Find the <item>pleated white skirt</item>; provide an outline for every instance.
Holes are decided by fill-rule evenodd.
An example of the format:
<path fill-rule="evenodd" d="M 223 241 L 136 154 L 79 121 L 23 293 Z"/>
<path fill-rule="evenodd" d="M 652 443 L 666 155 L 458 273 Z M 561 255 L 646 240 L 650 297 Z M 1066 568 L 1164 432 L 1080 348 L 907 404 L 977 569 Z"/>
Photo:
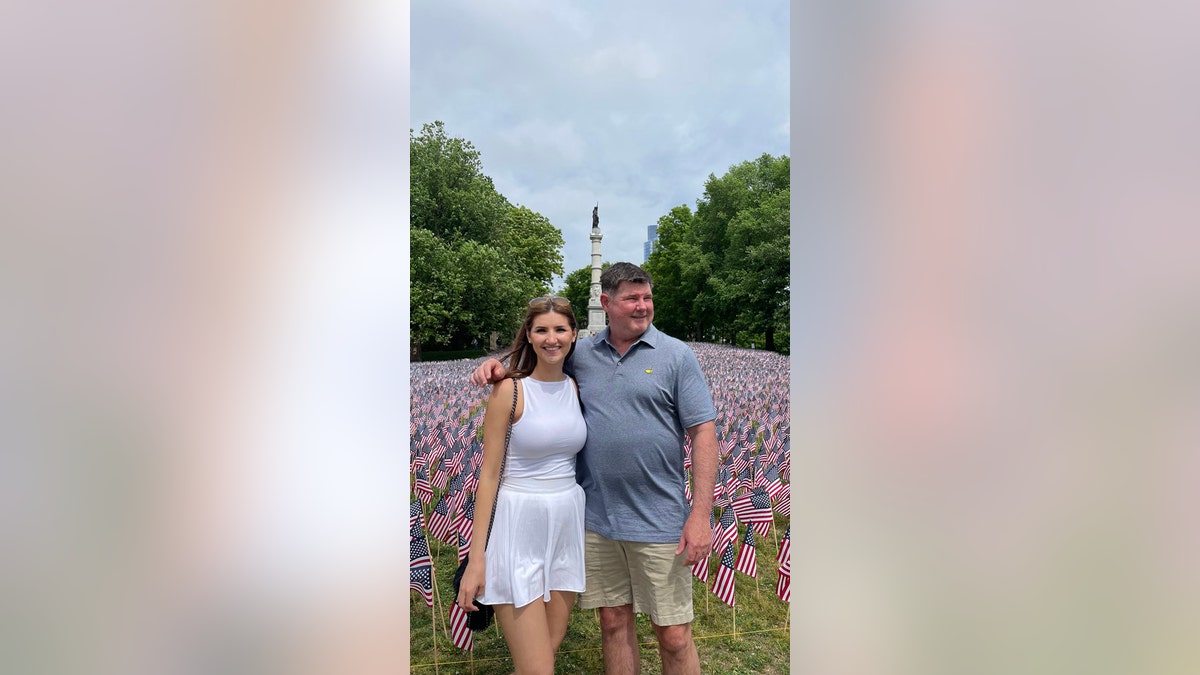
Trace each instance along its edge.
<path fill-rule="evenodd" d="M 487 546 L 485 588 L 480 600 L 487 604 L 511 604 L 519 608 L 537 599 L 549 602 L 551 590 L 583 592 L 585 588 L 584 553 L 584 492 L 571 477 L 551 480 L 506 478 L 501 484 L 491 536 Z"/>

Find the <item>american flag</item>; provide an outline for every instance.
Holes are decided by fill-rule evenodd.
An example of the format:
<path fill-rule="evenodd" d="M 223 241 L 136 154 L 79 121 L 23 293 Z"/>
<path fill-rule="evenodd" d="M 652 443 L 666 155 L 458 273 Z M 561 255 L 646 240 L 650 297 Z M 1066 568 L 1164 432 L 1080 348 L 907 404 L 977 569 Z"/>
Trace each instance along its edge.
<path fill-rule="evenodd" d="M 465 477 L 460 475 L 453 478 L 450 482 L 447 492 L 450 496 L 449 511 L 456 524 L 461 510 L 466 500 L 470 496 L 470 492 L 464 488 Z"/>
<path fill-rule="evenodd" d="M 468 622 L 467 613 L 454 602 L 450 608 L 451 630 L 451 638 L 453 644 L 461 649 L 470 651 L 473 650 L 473 636 L 471 631 L 468 626 Z"/>
<path fill-rule="evenodd" d="M 790 553 L 783 557 L 782 563 L 779 569 L 779 576 L 776 589 L 777 595 L 783 602 L 790 602 Z"/>
<path fill-rule="evenodd" d="M 478 481 L 479 469 L 475 468 L 474 470 L 468 470 L 461 473 L 464 478 L 463 489 L 470 493 L 474 493 L 478 486 Z"/>
<path fill-rule="evenodd" d="M 425 467 L 421 467 L 416 470 L 416 478 L 414 484 L 414 493 L 423 505 L 428 505 L 431 503 L 433 494 Z"/>
<path fill-rule="evenodd" d="M 752 525 L 757 535 L 764 537 L 768 535 L 770 528 L 774 523 L 771 500 L 768 494 L 762 489 L 755 489 L 750 494 L 751 502 L 754 508 L 753 513 L 767 514 L 767 518 L 760 520 L 751 520 Z"/>
<path fill-rule="evenodd" d="M 443 541 L 445 541 L 452 524 L 452 520 L 449 514 L 449 508 L 447 498 L 444 493 L 439 499 L 432 512 L 429 521 L 429 532 L 431 536 Z"/>
<path fill-rule="evenodd" d="M 733 508 L 740 522 L 750 524 L 759 535 L 766 536 L 769 532 L 769 528 L 773 521 L 773 514 L 769 499 L 765 493 L 758 491 L 735 498 L 733 502 Z"/>
<path fill-rule="evenodd" d="M 781 493 L 787 491 L 787 486 L 783 484 L 780 478 L 777 466 L 769 465 L 764 469 L 765 485 L 766 490 L 771 500 L 777 501 Z"/>
<path fill-rule="evenodd" d="M 731 607 L 735 606 L 734 579 L 734 548 L 733 543 L 728 543 L 722 553 L 712 590 L 719 598 Z"/>
<path fill-rule="evenodd" d="M 468 498 L 461 516 L 457 522 L 457 530 L 459 534 L 459 551 L 458 556 L 459 562 L 466 558 L 472 542 L 474 514 L 474 496 Z"/>
<path fill-rule="evenodd" d="M 472 445 L 467 456 L 468 459 L 467 464 L 469 469 L 472 473 L 477 475 L 478 471 L 482 464 L 484 458 L 484 454 L 481 447 L 477 447 L 476 445 Z"/>
<path fill-rule="evenodd" d="M 781 515 L 791 517 L 790 508 L 791 504 L 790 489 L 786 489 L 779 494 L 778 501 L 775 507 L 775 511 Z"/>
<path fill-rule="evenodd" d="M 446 490 L 449 479 L 449 475 L 444 468 L 443 463 L 439 458 L 434 466 L 434 472 L 432 480 L 432 484 L 440 490 Z"/>
<path fill-rule="evenodd" d="M 749 465 L 749 463 L 746 457 L 746 448 L 743 447 L 731 456 L 730 466 L 733 473 L 740 474 L 744 472 Z"/>
<path fill-rule="evenodd" d="M 777 557 L 777 561 L 781 562 L 790 561 L 790 524 L 785 531 L 785 534 L 780 541 L 779 550 Z"/>
<path fill-rule="evenodd" d="M 716 483 L 714 487 L 714 505 L 721 508 L 725 508 L 731 504 L 733 491 L 731 487 L 733 483 L 732 475 L 727 465 L 722 465 L 719 469 Z"/>
<path fill-rule="evenodd" d="M 776 591 L 779 598 L 784 602 L 790 602 L 790 574 L 784 572 L 781 568 L 778 578 Z"/>
<path fill-rule="evenodd" d="M 442 450 L 436 449 L 431 448 L 428 454 L 429 456 L 429 465 L 437 465 L 441 464 L 444 457 Z"/>
<path fill-rule="evenodd" d="M 713 551 L 723 550 L 726 545 L 735 542 L 737 538 L 737 523 L 734 512 L 731 508 L 727 508 L 722 511 L 718 533 L 714 535 L 713 544 Z"/>
<path fill-rule="evenodd" d="M 747 527 L 741 550 L 737 558 L 735 569 L 753 578 L 757 577 L 756 550 L 754 536 L 754 529 Z"/>
<path fill-rule="evenodd" d="M 693 575 L 699 579 L 702 583 L 707 583 L 709 575 L 708 564 L 711 553 L 695 563 L 692 568 Z M 716 520 L 710 511 L 710 527 L 713 531 L 715 540 L 716 532 Z"/>
<path fill-rule="evenodd" d="M 721 434 L 718 440 L 719 446 L 719 453 L 721 458 L 727 458 L 734 448 L 736 441 L 730 436 Z"/>
<path fill-rule="evenodd" d="M 410 504 L 410 531 L 422 525 L 423 523 L 423 510 L 418 500 L 413 500 Z"/>
<path fill-rule="evenodd" d="M 420 591 L 428 607 L 433 607 L 433 572 L 432 561 L 427 541 L 423 531 L 423 516 L 420 503 L 414 499 L 410 507 L 410 589 Z"/>
<path fill-rule="evenodd" d="M 760 463 L 759 458 L 756 457 L 751 468 L 751 483 L 753 487 L 758 488 L 765 487 L 768 481 L 760 467 Z"/>
<path fill-rule="evenodd" d="M 703 583 L 707 583 L 709 576 L 709 562 L 710 556 L 706 556 L 695 563 L 692 568 L 692 574 Z"/>

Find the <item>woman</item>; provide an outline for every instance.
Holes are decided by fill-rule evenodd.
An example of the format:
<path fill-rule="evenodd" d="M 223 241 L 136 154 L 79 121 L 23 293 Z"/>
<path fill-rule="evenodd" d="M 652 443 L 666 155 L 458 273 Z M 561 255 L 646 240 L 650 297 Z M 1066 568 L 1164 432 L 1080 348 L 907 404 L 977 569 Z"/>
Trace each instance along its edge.
<path fill-rule="evenodd" d="M 568 300 L 544 295 L 531 301 L 511 349 L 501 360 L 510 360 L 509 377 L 496 384 L 488 402 L 484 423 L 484 456 L 477 488 L 472 552 L 461 582 L 457 603 L 467 611 L 475 611 L 474 598 L 493 606 L 518 674 L 553 673 L 555 654 L 566 633 L 569 614 L 578 593 L 585 590 L 584 555 L 584 493 L 575 480 L 575 460 L 587 436 L 575 382 L 563 373 L 563 364 L 574 349 L 577 334 L 576 321 Z M 518 393 L 504 476 L 499 476 L 514 388 Z M 493 503 L 497 504 L 490 540 L 487 529 Z"/>

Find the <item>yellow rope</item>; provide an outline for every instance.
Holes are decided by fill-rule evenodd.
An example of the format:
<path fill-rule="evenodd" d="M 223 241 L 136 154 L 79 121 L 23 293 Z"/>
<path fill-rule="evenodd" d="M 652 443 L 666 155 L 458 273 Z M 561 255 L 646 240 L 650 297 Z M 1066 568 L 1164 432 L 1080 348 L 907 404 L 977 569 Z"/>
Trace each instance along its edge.
<path fill-rule="evenodd" d="M 757 634 L 789 630 L 785 627 L 750 631 L 740 631 L 736 634 L 730 633 L 701 636 L 693 636 L 695 640 L 703 640 L 716 638 L 731 637 L 739 635 Z M 560 654 L 592 652 L 600 652 L 603 648 L 587 648 L 571 650 L 560 650 Z M 482 658 L 474 659 L 475 663 L 510 660 L 508 656 Z M 439 661 L 437 665 L 454 665 L 471 663 L 468 659 L 461 661 Z M 434 663 L 412 663 L 410 667 L 433 667 Z M 657 641 L 640 642 L 638 646 L 657 646 Z"/>

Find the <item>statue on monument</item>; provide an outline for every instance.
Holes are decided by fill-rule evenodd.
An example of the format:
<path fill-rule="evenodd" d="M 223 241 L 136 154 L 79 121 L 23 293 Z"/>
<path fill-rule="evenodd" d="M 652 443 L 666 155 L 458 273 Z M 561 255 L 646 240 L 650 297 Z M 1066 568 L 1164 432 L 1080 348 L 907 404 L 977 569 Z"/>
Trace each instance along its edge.
<path fill-rule="evenodd" d="M 592 229 L 598 228 L 599 221 L 598 212 L 598 204 L 593 208 L 592 217 Z"/>

